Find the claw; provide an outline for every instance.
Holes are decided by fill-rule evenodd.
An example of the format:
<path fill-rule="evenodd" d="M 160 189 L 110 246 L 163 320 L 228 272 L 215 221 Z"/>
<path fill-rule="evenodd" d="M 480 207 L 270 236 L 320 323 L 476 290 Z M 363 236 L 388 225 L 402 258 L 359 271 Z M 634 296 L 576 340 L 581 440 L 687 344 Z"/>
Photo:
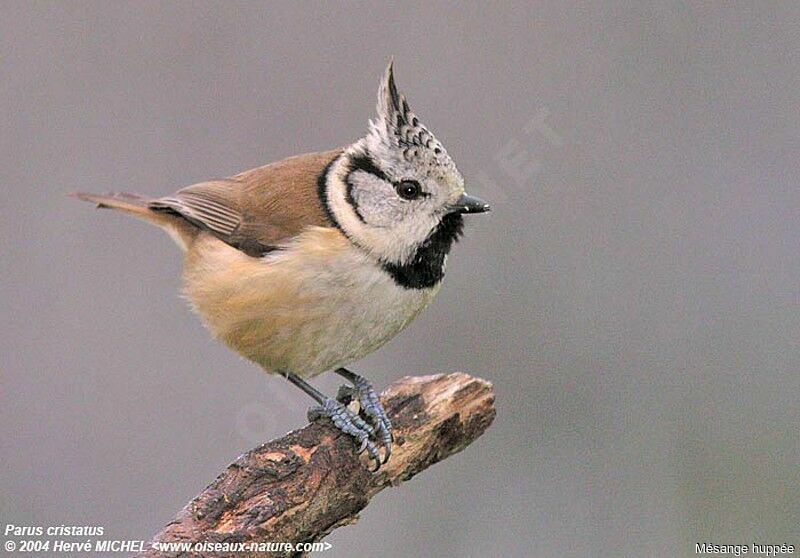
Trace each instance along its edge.
<path fill-rule="evenodd" d="M 379 454 L 378 450 L 372 442 L 368 442 L 367 447 L 368 456 L 372 460 L 374 460 L 377 466 L 375 470 L 380 467 L 380 463 Z"/>
<path fill-rule="evenodd" d="M 379 451 L 373 443 L 369 442 L 367 445 L 368 454 L 370 461 L 375 463 L 375 467 L 369 470 L 374 473 L 378 471 L 382 464 L 379 453 Z"/>
<path fill-rule="evenodd" d="M 339 431 L 352 437 L 356 443 L 358 456 L 367 450 L 370 460 L 375 462 L 374 472 L 378 470 L 382 464 L 380 457 L 380 452 L 372 439 L 379 440 L 379 443 L 389 451 L 390 448 L 386 446 L 387 433 L 386 426 L 388 422 L 377 398 L 368 383 L 363 378 L 357 377 L 367 386 L 344 387 L 340 389 L 336 399 L 327 397 L 294 373 L 286 373 L 287 379 L 321 404 L 308 409 L 307 415 L 310 422 L 323 418 L 328 418 Z M 359 398 L 359 402 L 363 409 L 368 407 L 372 408 L 377 404 L 382 419 L 376 420 L 374 411 L 365 412 L 364 417 L 347 407 L 357 394 Z M 380 432 L 376 436 L 376 428 Z M 350 373 L 346 374 L 350 380 Z"/>
<path fill-rule="evenodd" d="M 361 410 L 372 426 L 380 444 L 384 449 L 384 456 L 381 463 L 386 463 L 391 455 L 393 436 L 391 424 L 376 393 L 370 383 L 362 377 L 358 377 L 353 381 L 354 387 L 342 386 L 339 390 L 337 397 L 341 402 L 345 399 L 349 401 L 357 395 Z"/>
<path fill-rule="evenodd" d="M 366 450 L 371 461 L 375 461 L 376 466 L 372 471 L 376 471 L 380 468 L 381 462 L 378 449 L 370 439 L 375 435 L 375 428 L 349 409 L 340 401 L 328 398 L 324 401 L 323 405 L 313 407 L 308 410 L 308 417 L 311 422 L 322 418 L 328 418 L 338 430 L 353 437 L 358 445 L 357 454 L 361 454 Z"/>

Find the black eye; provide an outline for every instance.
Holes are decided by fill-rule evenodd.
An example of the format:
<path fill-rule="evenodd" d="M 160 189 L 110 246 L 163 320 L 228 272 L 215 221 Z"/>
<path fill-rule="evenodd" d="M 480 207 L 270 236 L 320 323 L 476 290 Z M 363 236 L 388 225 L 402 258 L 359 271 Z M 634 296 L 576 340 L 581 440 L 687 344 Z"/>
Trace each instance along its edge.
<path fill-rule="evenodd" d="M 406 200 L 413 200 L 417 199 L 423 195 L 422 189 L 418 182 L 412 180 L 400 181 L 395 185 L 395 189 L 400 197 Z"/>

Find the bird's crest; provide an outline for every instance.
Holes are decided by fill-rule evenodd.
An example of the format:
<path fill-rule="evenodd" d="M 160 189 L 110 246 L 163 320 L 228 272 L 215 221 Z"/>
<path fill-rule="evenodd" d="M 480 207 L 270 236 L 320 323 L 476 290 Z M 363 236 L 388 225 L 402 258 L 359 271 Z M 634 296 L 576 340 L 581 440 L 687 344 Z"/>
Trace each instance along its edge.
<path fill-rule="evenodd" d="M 370 130 L 366 139 L 368 150 L 382 159 L 395 159 L 400 158 L 405 162 L 423 168 L 427 167 L 429 173 L 441 174 L 455 169 L 455 165 L 442 145 L 431 132 L 410 109 L 404 95 L 398 92 L 394 79 L 393 62 L 390 62 L 381 81 L 378 93 L 377 118 L 370 122 Z"/>

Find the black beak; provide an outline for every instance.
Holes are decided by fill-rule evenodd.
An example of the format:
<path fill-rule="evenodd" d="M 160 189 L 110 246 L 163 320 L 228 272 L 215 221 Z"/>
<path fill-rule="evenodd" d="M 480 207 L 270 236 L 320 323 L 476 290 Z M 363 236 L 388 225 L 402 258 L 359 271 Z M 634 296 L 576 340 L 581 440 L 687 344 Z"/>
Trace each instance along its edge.
<path fill-rule="evenodd" d="M 488 203 L 478 198 L 463 193 L 458 200 L 451 207 L 451 212 L 464 214 L 471 213 L 482 213 L 490 211 L 491 207 Z"/>

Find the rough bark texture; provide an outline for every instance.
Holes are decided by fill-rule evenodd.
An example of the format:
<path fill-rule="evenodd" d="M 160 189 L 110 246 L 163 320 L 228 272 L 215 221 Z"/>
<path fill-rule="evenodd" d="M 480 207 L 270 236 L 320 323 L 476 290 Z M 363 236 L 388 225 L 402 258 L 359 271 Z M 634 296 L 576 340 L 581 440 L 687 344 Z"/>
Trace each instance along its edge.
<path fill-rule="evenodd" d="M 254 449 L 239 457 L 214 482 L 192 501 L 150 543 L 181 542 L 217 542 L 224 543 L 301 542 L 318 541 L 337 527 L 353 523 L 373 496 L 388 486 L 396 486 L 437 462 L 463 449 L 484 432 L 495 417 L 494 394 L 490 382 L 460 373 L 403 378 L 389 386 L 380 397 L 394 427 L 395 443 L 391 459 L 374 475 L 366 456 L 356 457 L 354 439 L 339 433 L 328 421 L 318 421 Z M 194 552 L 157 550 L 151 547 L 141 557 L 235 556 L 239 558 L 265 556 L 265 552 Z M 300 553 L 284 551 L 267 555 L 292 556 Z"/>

